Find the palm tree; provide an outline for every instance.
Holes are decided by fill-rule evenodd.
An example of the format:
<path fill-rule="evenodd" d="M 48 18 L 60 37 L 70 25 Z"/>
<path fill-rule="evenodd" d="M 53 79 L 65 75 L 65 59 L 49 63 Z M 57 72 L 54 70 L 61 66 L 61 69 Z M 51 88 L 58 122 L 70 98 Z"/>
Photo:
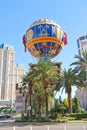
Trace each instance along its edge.
<path fill-rule="evenodd" d="M 77 65 L 75 66 L 79 68 L 79 70 L 83 70 L 86 69 L 87 65 L 87 51 L 85 50 L 83 51 L 82 52 L 82 56 L 78 55 L 75 55 L 74 58 L 77 58 L 77 61 L 74 62 L 70 65 Z"/>
<path fill-rule="evenodd" d="M 80 85 L 85 87 L 87 83 L 87 52 L 85 49 L 82 53 L 82 56 L 78 55 L 75 55 L 74 59 L 75 58 L 78 60 L 74 62 L 71 64 L 72 65 L 70 66 L 75 65 L 74 71 L 77 73 L 79 82 L 81 81 Z"/>
<path fill-rule="evenodd" d="M 65 90 L 66 94 L 67 92 L 68 98 L 68 108 L 69 106 L 68 110 L 69 108 L 69 113 L 72 113 L 72 99 L 71 95 L 72 91 L 72 87 L 77 84 L 77 79 L 76 81 L 77 77 L 72 69 L 71 68 L 67 70 L 65 69 L 63 70 L 60 76 L 60 78 L 58 78 L 58 83 L 56 87 L 56 91 L 58 87 L 58 91 L 62 86 L 62 93 L 65 88 Z"/>
<path fill-rule="evenodd" d="M 34 96 L 36 100 L 37 99 L 38 104 L 39 108 L 38 110 L 39 114 L 39 117 L 41 117 L 42 109 L 42 105 L 44 97 L 44 91 L 42 85 L 42 83 L 40 82 L 35 82 L 34 85 L 34 93 L 33 98 Z M 34 105 L 35 107 L 35 103 L 34 101 Z"/>
<path fill-rule="evenodd" d="M 27 97 L 28 95 L 29 97 L 28 96 L 29 99 L 29 106 L 31 106 L 32 106 L 32 100 L 33 88 L 34 82 L 34 78 L 32 78 L 33 72 L 34 74 L 32 67 L 31 69 L 30 67 L 29 72 L 28 71 L 24 77 L 23 76 L 23 81 L 22 81 L 24 85 L 25 83 L 28 87 Z M 32 107 L 31 107 L 30 114 L 31 116 L 32 114 Z"/>
<path fill-rule="evenodd" d="M 38 65 L 34 67 L 34 74 L 36 75 L 33 75 L 39 78 L 37 79 L 40 79 L 42 83 L 44 90 L 44 94 L 46 105 L 46 119 L 48 119 L 48 91 L 50 82 L 50 78 L 56 77 L 56 70 L 57 70 L 56 66 L 53 65 L 49 60 L 45 62 L 43 59 L 37 64 Z"/>

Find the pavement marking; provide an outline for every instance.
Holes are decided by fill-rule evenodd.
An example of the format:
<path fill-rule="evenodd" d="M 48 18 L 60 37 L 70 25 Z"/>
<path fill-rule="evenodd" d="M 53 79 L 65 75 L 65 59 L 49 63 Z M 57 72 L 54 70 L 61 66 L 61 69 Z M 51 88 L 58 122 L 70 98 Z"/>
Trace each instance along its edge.
<path fill-rule="evenodd" d="M 47 127 L 47 130 L 49 130 L 49 124 Z"/>
<path fill-rule="evenodd" d="M 64 126 L 64 130 L 66 130 L 66 126 Z"/>
<path fill-rule="evenodd" d="M 13 130 L 15 130 L 15 126 L 14 125 Z"/>
<path fill-rule="evenodd" d="M 30 126 L 30 130 L 32 130 L 32 126 Z"/>
<path fill-rule="evenodd" d="M 83 126 L 83 130 L 85 130 L 85 126 Z"/>

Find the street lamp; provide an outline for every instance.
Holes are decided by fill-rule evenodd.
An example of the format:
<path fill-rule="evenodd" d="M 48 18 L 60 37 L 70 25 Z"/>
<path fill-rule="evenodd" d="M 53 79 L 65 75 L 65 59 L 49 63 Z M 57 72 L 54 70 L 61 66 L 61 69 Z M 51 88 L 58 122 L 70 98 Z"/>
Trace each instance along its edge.
<path fill-rule="evenodd" d="M 29 119 L 30 121 L 30 114 L 31 106 L 28 105 L 27 107 L 27 111 Z"/>

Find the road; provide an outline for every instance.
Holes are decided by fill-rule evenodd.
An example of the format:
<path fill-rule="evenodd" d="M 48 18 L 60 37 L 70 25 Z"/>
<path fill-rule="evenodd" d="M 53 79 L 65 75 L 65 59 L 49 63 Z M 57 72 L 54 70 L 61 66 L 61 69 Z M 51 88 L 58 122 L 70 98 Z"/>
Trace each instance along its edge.
<path fill-rule="evenodd" d="M 14 123 L 14 120 L 17 118 L 9 118 L 11 119 L 4 120 L 0 120 L 0 130 L 87 130 L 87 122 L 85 123 L 57 123 L 53 124 L 52 122 L 52 124 L 46 123 L 45 124 L 41 123 L 36 124 L 22 123 Z"/>

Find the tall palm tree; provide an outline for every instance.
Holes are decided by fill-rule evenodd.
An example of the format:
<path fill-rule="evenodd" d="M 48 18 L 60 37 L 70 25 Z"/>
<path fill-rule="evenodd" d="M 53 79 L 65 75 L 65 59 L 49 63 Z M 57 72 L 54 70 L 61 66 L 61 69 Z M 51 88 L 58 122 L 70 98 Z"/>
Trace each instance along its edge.
<path fill-rule="evenodd" d="M 46 119 L 48 119 L 48 90 L 50 82 L 50 78 L 56 77 L 56 68 L 57 70 L 56 66 L 53 65 L 49 60 L 45 62 L 43 59 L 36 65 L 38 66 L 34 67 L 34 72 L 37 76 L 35 77 L 37 77 L 41 80 L 44 90 L 44 94 L 46 105 Z"/>
<path fill-rule="evenodd" d="M 60 78 L 58 78 L 58 83 L 56 87 L 56 91 L 58 87 L 58 91 L 61 87 L 63 92 L 64 88 L 66 93 L 67 93 L 68 97 L 68 108 L 69 106 L 68 110 L 69 108 L 69 113 L 72 113 L 72 96 L 71 95 L 72 91 L 72 87 L 77 83 L 77 79 L 76 81 L 77 77 L 72 69 L 71 68 L 67 70 L 65 69 L 63 70 L 60 76 Z"/>
<path fill-rule="evenodd" d="M 70 66 L 75 65 L 74 71 L 77 73 L 79 82 L 81 81 L 80 85 L 83 86 L 87 86 L 87 51 L 85 50 L 83 51 L 81 56 L 79 55 L 75 55 L 74 59 L 75 58 L 78 60 L 74 62 L 71 64 L 72 65 Z"/>
<path fill-rule="evenodd" d="M 29 70 L 23 78 L 23 81 L 21 81 L 25 84 L 27 84 L 28 88 L 28 96 L 27 94 L 29 101 L 29 105 L 32 106 L 32 100 L 33 88 L 34 82 L 34 78 L 32 78 L 32 76 L 34 73 L 32 68 L 29 69 Z M 32 108 L 31 106 L 30 115 L 32 115 Z"/>

